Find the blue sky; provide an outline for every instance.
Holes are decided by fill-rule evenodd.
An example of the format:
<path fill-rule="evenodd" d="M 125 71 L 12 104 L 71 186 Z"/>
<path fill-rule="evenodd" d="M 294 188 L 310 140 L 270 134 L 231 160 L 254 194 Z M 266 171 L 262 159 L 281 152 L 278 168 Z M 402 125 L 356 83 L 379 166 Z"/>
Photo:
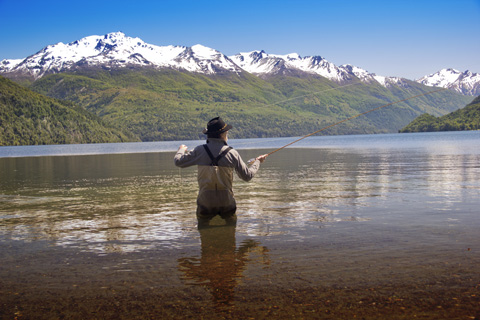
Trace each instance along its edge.
<path fill-rule="evenodd" d="M 163 0 L 151 1 L 95 0 L 70 1 L 48 0 L 39 1 L 13 0 L 0 0 L 0 60 L 23 58 L 35 53 L 47 45 L 61 42 L 68 43 L 88 36 L 120 31 L 131 37 L 138 37 L 148 43 L 158 45 L 180 45 L 189 46 L 200 44 L 216 49 L 227 55 L 263 49 L 268 53 L 280 54 L 297 53 L 303 56 L 319 55 L 336 64 L 352 64 L 379 75 L 398 76 L 415 79 L 445 68 L 453 68 L 462 71 L 480 72 L 480 0 L 404 0 L 400 1 L 378 0 L 307 0 L 267 0 L 217 1 Z"/>

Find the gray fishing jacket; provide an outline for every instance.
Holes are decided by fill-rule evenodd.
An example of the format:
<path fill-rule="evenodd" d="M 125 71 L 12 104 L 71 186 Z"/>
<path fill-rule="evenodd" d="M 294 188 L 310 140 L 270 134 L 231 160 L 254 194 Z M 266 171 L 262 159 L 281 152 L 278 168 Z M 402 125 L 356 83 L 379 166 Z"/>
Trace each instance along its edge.
<path fill-rule="evenodd" d="M 233 172 L 235 171 L 240 178 L 245 181 L 250 181 L 258 170 L 260 166 L 260 161 L 256 159 L 251 166 L 247 166 L 243 161 L 241 157 L 235 149 L 231 149 L 222 157 L 218 161 L 218 166 L 212 165 L 212 160 L 203 145 L 199 145 L 189 152 L 184 149 L 179 149 L 174 158 L 174 162 L 176 166 L 184 168 L 194 165 L 198 165 L 198 175 L 199 193 L 197 199 L 198 204 L 207 208 L 222 208 L 235 206 L 235 201 L 232 188 L 233 180 Z M 207 142 L 207 146 L 214 158 L 215 158 L 227 149 L 230 148 L 224 140 L 208 138 Z"/>

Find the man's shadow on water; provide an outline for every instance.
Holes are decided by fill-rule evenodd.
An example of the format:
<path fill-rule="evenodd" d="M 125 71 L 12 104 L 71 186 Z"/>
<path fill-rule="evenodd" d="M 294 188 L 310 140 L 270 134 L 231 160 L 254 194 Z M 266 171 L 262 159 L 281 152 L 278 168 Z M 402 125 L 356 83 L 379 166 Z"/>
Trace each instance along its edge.
<path fill-rule="evenodd" d="M 259 242 L 251 239 L 243 241 L 237 249 L 236 244 L 236 225 L 212 225 L 204 227 L 199 227 L 199 231 L 201 239 L 201 257 L 192 257 L 180 258 L 178 267 L 184 274 L 183 279 L 196 285 L 201 285 L 206 287 L 210 290 L 216 310 L 227 308 L 233 306 L 234 296 L 235 289 L 239 280 L 243 277 L 243 273 L 249 261 L 248 253 L 252 251 L 259 252 L 262 256 L 262 263 L 269 264 L 268 253 L 268 248 L 260 246 Z"/>

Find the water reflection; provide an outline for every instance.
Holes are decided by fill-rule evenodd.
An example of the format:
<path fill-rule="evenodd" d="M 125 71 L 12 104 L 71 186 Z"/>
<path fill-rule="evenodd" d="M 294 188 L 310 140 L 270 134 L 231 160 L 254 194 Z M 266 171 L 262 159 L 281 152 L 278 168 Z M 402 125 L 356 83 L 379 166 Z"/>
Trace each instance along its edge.
<path fill-rule="evenodd" d="M 255 240 L 251 239 L 244 240 L 237 249 L 235 236 L 236 230 L 236 226 L 223 225 L 213 225 L 199 229 L 201 241 L 201 256 L 187 257 L 180 258 L 178 261 L 178 268 L 183 274 L 184 281 L 188 284 L 198 285 L 206 287 L 210 292 L 214 305 L 217 310 L 222 310 L 227 309 L 233 306 L 235 290 L 248 264 L 254 262 L 249 255 L 253 252 L 259 253 L 261 264 L 269 265 L 268 249 Z"/>
<path fill-rule="evenodd" d="M 461 214 L 467 217 L 471 212 L 471 208 L 478 205 L 478 193 L 480 189 L 480 157 L 473 148 L 458 149 L 456 155 L 450 148 L 444 152 L 438 147 L 433 155 L 429 150 L 418 148 L 393 148 L 377 149 L 341 150 L 337 149 L 297 150 L 283 150 L 281 155 L 270 157 L 258 174 L 258 179 L 249 184 L 237 185 L 238 206 L 246 211 L 239 219 L 246 218 L 238 227 L 247 228 L 250 235 L 291 235 L 301 241 L 318 234 L 318 229 L 338 222 L 355 221 L 359 222 L 368 221 L 393 224 L 424 223 L 442 223 Z M 451 216 L 437 214 L 444 212 Z"/>
<path fill-rule="evenodd" d="M 0 303 L 13 317 L 17 307 L 23 308 L 28 319 L 68 317 L 80 308 L 85 310 L 84 317 L 110 318 L 114 314 L 123 314 L 125 318 L 237 318 L 300 318 L 315 314 L 320 318 L 353 318 L 362 316 L 361 311 L 371 308 L 362 315 L 368 318 L 397 309 L 405 317 L 432 309 L 459 303 L 447 318 L 459 318 L 463 309 L 476 311 L 468 314 L 473 319 L 478 312 L 479 255 L 480 140 L 476 138 L 445 148 L 425 141 L 421 144 L 369 145 L 359 140 L 361 148 L 327 148 L 318 145 L 308 149 L 285 149 L 268 159 L 251 183 L 236 181 L 234 185 L 238 209 L 237 227 L 214 227 L 197 231 L 195 217 L 197 186 L 195 168 L 180 170 L 172 164 L 173 153 L 21 158 L 0 158 Z M 247 160 L 269 149 L 239 151 Z M 390 304 L 391 297 L 405 298 L 410 302 Z M 219 314 L 211 315 L 214 306 Z"/>
<path fill-rule="evenodd" d="M 0 159 L 0 238 L 30 241 L 45 239 L 52 241 L 61 246 L 74 246 L 83 251 L 92 251 L 101 253 L 116 252 L 131 252 L 158 246 L 158 242 L 171 247 L 179 246 L 182 239 L 189 236 L 189 232 L 193 227 L 191 222 L 195 187 L 193 178 L 180 176 L 171 163 L 171 153 L 146 154 L 21 158 Z"/>
<path fill-rule="evenodd" d="M 445 221 L 450 218 L 460 222 L 459 213 L 472 220 L 474 208 L 478 207 L 478 196 L 480 188 L 480 154 L 473 140 L 468 140 L 468 147 L 456 146 L 430 148 L 426 141 L 423 148 L 417 144 L 386 147 L 331 149 L 315 147 L 309 149 L 285 149 L 269 158 L 263 165 L 256 178 L 248 183 L 237 181 L 234 185 L 238 208 L 238 232 L 252 237 L 283 236 L 290 241 L 300 241 L 317 237 L 319 230 L 339 222 L 358 222 L 407 223 L 412 212 L 418 212 L 414 221 Z M 195 167 L 181 171 L 172 164 L 173 153 L 152 153 L 148 154 L 128 154 L 18 158 L 0 158 L 0 239 L 30 241 L 47 239 L 61 246 L 77 247 L 81 250 L 103 253 L 136 251 L 161 245 L 170 248 L 181 248 L 190 245 L 196 232 L 195 205 L 197 187 Z M 259 150 L 240 150 L 242 157 L 247 159 L 269 149 Z"/>

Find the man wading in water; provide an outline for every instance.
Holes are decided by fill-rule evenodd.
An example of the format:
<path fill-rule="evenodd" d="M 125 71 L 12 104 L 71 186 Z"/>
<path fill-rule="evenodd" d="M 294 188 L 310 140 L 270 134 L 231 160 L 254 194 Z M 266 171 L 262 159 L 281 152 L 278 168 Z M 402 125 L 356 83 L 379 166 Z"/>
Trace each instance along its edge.
<path fill-rule="evenodd" d="M 237 151 L 227 145 L 228 132 L 233 126 L 226 124 L 219 116 L 209 121 L 206 128 L 202 132 L 207 135 L 207 144 L 201 145 L 196 147 L 191 151 L 187 151 L 187 146 L 183 145 L 180 146 L 174 158 L 175 165 L 182 168 L 188 167 L 194 165 L 198 165 L 198 177 L 199 191 L 197 199 L 197 209 L 196 213 L 198 221 L 198 228 L 208 226 L 211 219 L 217 215 L 224 219 L 227 225 L 235 225 L 237 219 L 236 214 L 236 204 L 232 188 L 234 170 L 243 181 L 250 181 L 258 170 L 262 162 L 266 159 L 267 155 L 262 155 L 256 158 L 254 162 L 249 166 L 245 164 Z"/>

